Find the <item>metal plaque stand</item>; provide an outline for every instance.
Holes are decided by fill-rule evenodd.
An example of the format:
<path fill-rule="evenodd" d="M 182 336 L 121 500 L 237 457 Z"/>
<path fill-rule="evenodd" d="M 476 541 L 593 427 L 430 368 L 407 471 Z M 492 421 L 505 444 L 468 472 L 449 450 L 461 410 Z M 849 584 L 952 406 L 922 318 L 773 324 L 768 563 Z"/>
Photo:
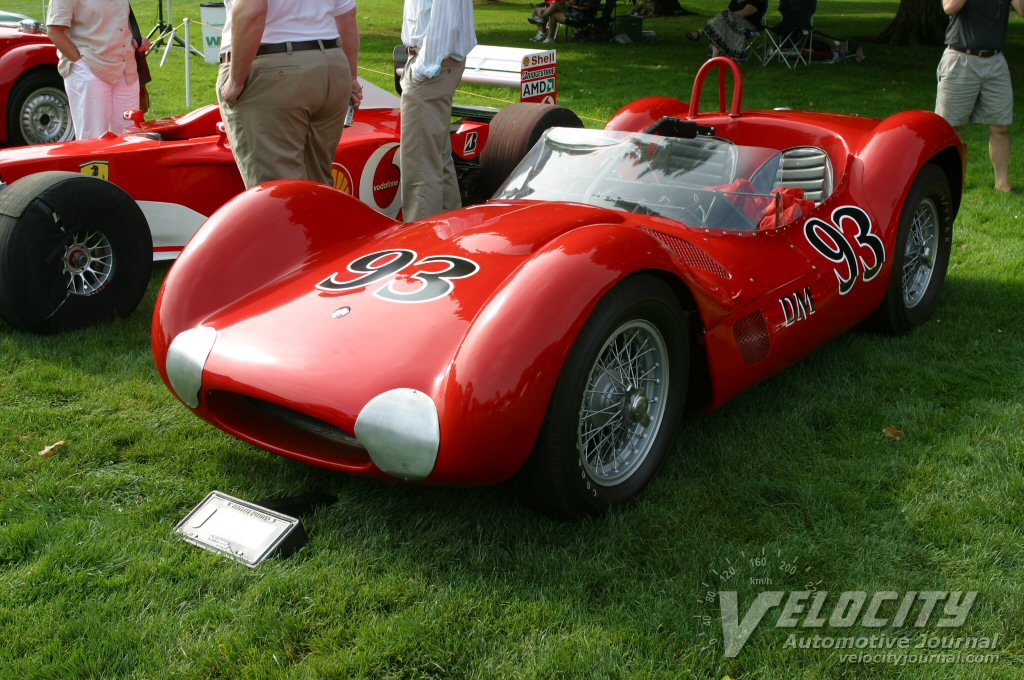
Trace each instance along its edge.
<path fill-rule="evenodd" d="M 305 544 L 308 538 L 300 520 L 262 506 L 227 495 L 214 490 L 188 514 L 175 528 L 187 541 L 205 549 L 222 554 L 239 561 L 250 567 L 256 567 L 273 555 L 284 557 L 294 552 Z"/>

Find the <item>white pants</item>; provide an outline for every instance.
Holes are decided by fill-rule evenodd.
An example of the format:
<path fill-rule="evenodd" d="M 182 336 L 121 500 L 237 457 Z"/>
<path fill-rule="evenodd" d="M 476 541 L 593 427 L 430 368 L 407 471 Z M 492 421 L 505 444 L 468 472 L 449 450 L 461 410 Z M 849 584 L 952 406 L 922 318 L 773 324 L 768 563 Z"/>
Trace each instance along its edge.
<path fill-rule="evenodd" d="M 139 86 L 137 77 L 133 74 L 130 81 L 123 74 L 114 85 L 95 76 L 82 58 L 71 65 L 71 72 L 65 80 L 65 84 L 77 139 L 98 138 L 109 130 L 118 133 L 129 127 L 132 123 L 123 117 L 124 112 L 139 108 Z"/>

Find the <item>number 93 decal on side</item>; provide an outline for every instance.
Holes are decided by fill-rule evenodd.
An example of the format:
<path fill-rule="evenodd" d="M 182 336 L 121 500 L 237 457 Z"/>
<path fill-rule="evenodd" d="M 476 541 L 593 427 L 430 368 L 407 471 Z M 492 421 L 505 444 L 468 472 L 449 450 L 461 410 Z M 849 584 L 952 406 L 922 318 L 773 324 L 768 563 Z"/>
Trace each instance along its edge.
<path fill-rule="evenodd" d="M 885 249 L 883 241 L 873 230 L 871 219 L 864 210 L 855 206 L 842 206 L 833 211 L 830 223 L 818 218 L 811 218 L 804 225 L 805 236 L 810 245 L 828 260 L 841 266 L 834 270 L 839 286 L 839 294 L 844 295 L 853 290 L 859 278 L 865 283 L 875 278 L 881 270 L 885 260 Z M 848 236 L 843 229 L 845 222 L 851 222 L 858 233 Z"/>
<path fill-rule="evenodd" d="M 375 252 L 355 259 L 347 265 L 347 271 L 359 276 L 347 281 L 339 271 L 317 284 L 317 289 L 329 292 L 342 292 L 356 290 L 380 283 L 372 295 L 385 300 L 402 303 L 423 303 L 446 297 L 455 289 L 454 281 L 474 275 L 480 268 L 478 264 L 466 258 L 448 255 L 435 255 L 422 258 L 413 250 L 396 249 Z"/>

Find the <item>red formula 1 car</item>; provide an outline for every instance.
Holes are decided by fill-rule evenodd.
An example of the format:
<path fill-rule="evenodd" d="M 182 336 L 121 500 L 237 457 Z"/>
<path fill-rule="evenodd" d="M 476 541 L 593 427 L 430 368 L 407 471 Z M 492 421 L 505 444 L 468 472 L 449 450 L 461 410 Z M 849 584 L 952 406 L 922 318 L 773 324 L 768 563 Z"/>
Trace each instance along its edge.
<path fill-rule="evenodd" d="M 689 105 L 671 98 L 644 98 L 621 109 L 603 130 L 550 128 L 488 202 L 405 225 L 342 193 L 300 182 L 272 183 L 235 199 L 205 224 L 168 275 L 156 308 L 152 335 L 156 363 L 169 388 L 199 416 L 237 437 L 291 458 L 349 473 L 443 485 L 495 484 L 518 474 L 528 495 L 544 509 L 562 515 L 594 513 L 631 500 L 651 481 L 672 443 L 674 426 L 685 411 L 708 411 L 868 318 L 897 334 L 925 321 L 935 307 L 945 276 L 965 172 L 964 147 L 951 127 L 931 112 L 903 112 L 883 120 L 795 111 L 742 111 L 742 76 L 733 62 L 719 57 L 702 67 Z M 496 116 L 484 157 L 513 146 L 502 139 L 500 123 L 534 116 L 528 105 L 513 105 Z M 722 101 L 718 112 L 697 111 L 704 79 L 713 67 L 722 69 Z M 731 106 L 726 109 L 725 72 L 731 67 L 735 84 Z"/>
<path fill-rule="evenodd" d="M 134 309 L 147 287 L 153 260 L 174 259 L 208 216 L 244 188 L 221 124 L 219 107 L 210 105 L 179 117 L 144 122 L 136 111 L 136 127 L 121 135 L 108 134 L 104 138 L 0 151 L 0 177 L 11 186 L 0 192 L 0 315 L 17 328 L 40 332 L 82 327 L 116 315 L 125 316 Z M 352 124 L 342 136 L 333 168 L 335 186 L 391 217 L 400 214 L 399 169 L 396 158 L 399 142 L 399 99 L 394 95 L 364 81 L 365 99 Z M 492 109 L 458 107 L 461 120 L 452 126 L 452 147 L 467 202 L 474 199 L 481 170 L 478 160 L 486 141 Z M 498 175 L 491 171 L 488 190 L 496 188 Z"/>
<path fill-rule="evenodd" d="M 57 72 L 58 54 L 39 22 L 21 15 L 0 12 L 0 100 L 4 114 L 0 119 L 0 142 L 10 145 L 39 144 L 74 140 L 74 131 L 63 80 Z"/>

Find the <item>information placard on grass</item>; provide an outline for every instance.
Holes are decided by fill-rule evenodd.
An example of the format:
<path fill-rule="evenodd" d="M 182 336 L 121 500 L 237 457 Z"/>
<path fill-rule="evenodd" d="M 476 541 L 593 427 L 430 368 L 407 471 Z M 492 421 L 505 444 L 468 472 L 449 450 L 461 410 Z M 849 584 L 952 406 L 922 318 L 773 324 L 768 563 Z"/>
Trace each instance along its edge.
<path fill-rule="evenodd" d="M 174 529 L 188 541 L 203 548 L 226 555 L 251 567 L 256 567 L 275 553 L 285 557 L 306 543 L 307 537 L 300 520 L 214 490 L 188 514 Z"/>

